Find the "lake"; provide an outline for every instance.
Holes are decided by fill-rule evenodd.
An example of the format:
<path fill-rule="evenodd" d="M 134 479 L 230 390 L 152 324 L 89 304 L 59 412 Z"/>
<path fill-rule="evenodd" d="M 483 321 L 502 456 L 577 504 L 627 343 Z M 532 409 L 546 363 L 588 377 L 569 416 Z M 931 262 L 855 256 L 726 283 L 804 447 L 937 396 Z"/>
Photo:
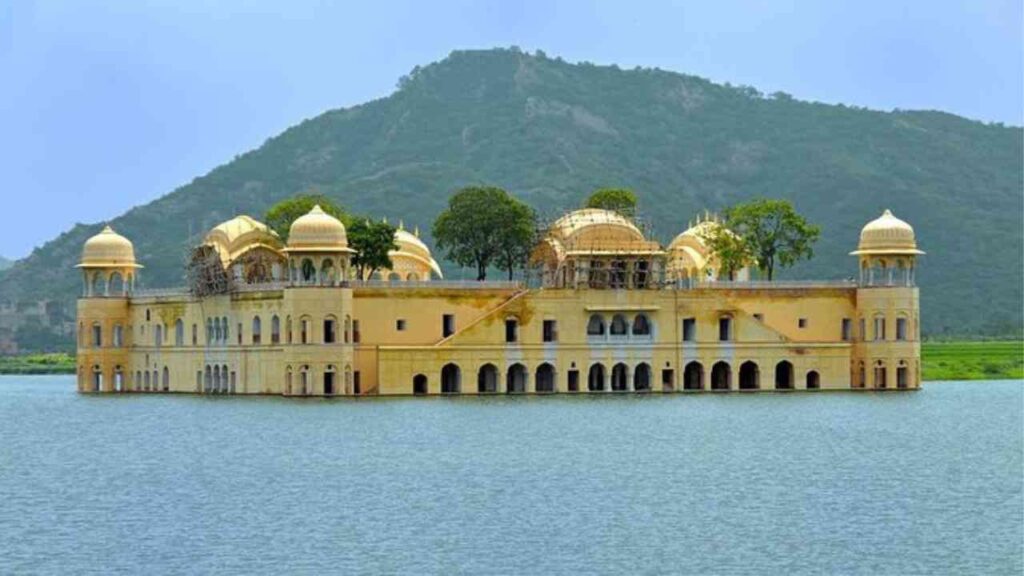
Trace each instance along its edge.
<path fill-rule="evenodd" d="M 688 573 L 1003 574 L 1023 571 L 1024 382 L 927 383 L 921 392 L 372 399 L 293 399 L 148 395 L 86 396 L 75 393 L 73 376 L 0 376 L 0 573 L 362 573 L 611 574 Z"/>

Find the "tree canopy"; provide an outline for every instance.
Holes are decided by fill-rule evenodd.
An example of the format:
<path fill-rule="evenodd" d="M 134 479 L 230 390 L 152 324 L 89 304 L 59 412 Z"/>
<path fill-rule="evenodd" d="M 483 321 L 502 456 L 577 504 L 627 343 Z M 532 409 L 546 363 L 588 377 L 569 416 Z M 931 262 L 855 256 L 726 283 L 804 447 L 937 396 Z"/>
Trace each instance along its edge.
<path fill-rule="evenodd" d="M 354 218 L 346 229 L 350 247 L 356 251 L 351 263 L 355 267 L 358 278 L 370 278 L 378 269 L 389 269 L 393 266 L 388 252 L 398 249 L 395 239 L 396 228 L 384 221 L 373 221 L 362 218 Z"/>
<path fill-rule="evenodd" d="M 777 267 L 788 267 L 803 259 L 810 259 L 813 255 L 813 246 L 820 234 L 820 228 L 810 223 L 796 211 L 789 201 L 772 199 L 757 199 L 749 202 L 737 204 L 724 210 L 724 226 L 710 227 L 705 240 L 721 261 L 723 269 L 732 273 L 747 262 L 754 261 L 764 278 L 772 280 Z"/>
<path fill-rule="evenodd" d="M 637 197 L 632 190 L 621 188 L 602 188 L 594 191 L 588 198 L 584 204 L 584 208 L 599 208 L 614 211 L 628 218 L 634 218 L 636 214 L 637 204 Z"/>
<path fill-rule="evenodd" d="M 493 264 L 498 264 L 507 271 L 511 280 L 516 269 L 525 262 L 532 246 L 535 217 L 533 209 L 512 197 L 504 189 L 488 186 L 471 186 L 459 190 L 449 198 L 448 206 L 436 219 L 433 228 L 433 235 L 439 249 L 445 250 L 448 259 L 462 266 L 473 266 L 477 272 L 477 280 L 485 280 L 488 268 Z"/>

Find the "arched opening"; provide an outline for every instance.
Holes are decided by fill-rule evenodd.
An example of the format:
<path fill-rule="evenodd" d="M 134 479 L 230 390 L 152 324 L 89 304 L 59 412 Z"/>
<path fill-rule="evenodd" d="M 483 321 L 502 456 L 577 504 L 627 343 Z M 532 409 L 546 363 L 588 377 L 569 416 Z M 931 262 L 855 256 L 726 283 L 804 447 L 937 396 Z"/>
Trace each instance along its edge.
<path fill-rule="evenodd" d="M 794 374 L 793 365 L 788 361 L 784 360 L 777 363 L 775 370 L 775 388 L 779 390 L 790 390 L 794 388 Z"/>
<path fill-rule="evenodd" d="M 605 386 L 605 367 L 601 364 L 598 363 L 591 366 L 588 373 L 588 391 L 592 392 L 603 391 Z"/>
<path fill-rule="evenodd" d="M 613 316 L 609 331 L 610 335 L 615 336 L 622 336 L 627 334 L 628 324 L 623 314 L 617 314 Z"/>
<path fill-rule="evenodd" d="M 512 394 L 520 394 L 526 392 L 527 380 L 527 372 L 525 366 L 518 363 L 510 365 L 507 371 L 506 386 L 507 393 Z"/>
<path fill-rule="evenodd" d="M 711 390 L 729 390 L 731 387 L 731 368 L 727 362 L 723 361 L 719 361 L 713 365 L 711 373 Z"/>
<path fill-rule="evenodd" d="M 335 394 L 335 378 L 336 374 L 334 365 L 328 365 L 325 369 L 323 376 L 323 383 L 324 395 L 330 396 Z"/>
<path fill-rule="evenodd" d="M 406 281 L 410 282 L 414 282 L 419 281 L 419 275 L 415 272 L 409 272 L 406 277 Z"/>
<path fill-rule="evenodd" d="M 154 332 L 154 346 L 158 347 L 162 345 L 163 341 L 163 326 L 160 324 L 156 324 Z"/>
<path fill-rule="evenodd" d="M 310 371 L 310 367 L 307 365 L 303 365 L 300 370 L 300 389 L 299 393 L 302 395 L 306 395 L 311 393 Z"/>
<path fill-rule="evenodd" d="M 103 376 L 101 368 L 99 365 L 94 365 L 92 371 L 92 392 L 101 392 L 103 387 Z"/>
<path fill-rule="evenodd" d="M 495 365 L 489 363 L 480 367 L 478 374 L 478 393 L 496 393 L 498 390 L 498 371 Z"/>
<path fill-rule="evenodd" d="M 321 263 L 320 278 L 320 284 L 324 286 L 330 286 L 334 284 L 335 272 L 333 259 L 326 259 Z"/>
<path fill-rule="evenodd" d="M 164 366 L 162 372 L 162 391 L 169 392 L 170 386 L 170 376 L 168 367 Z"/>
<path fill-rule="evenodd" d="M 118 272 L 113 272 L 110 276 L 108 286 L 108 294 L 114 296 L 121 296 L 125 294 L 125 286 L 123 276 Z"/>
<path fill-rule="evenodd" d="M 442 394 L 459 394 L 461 390 L 461 370 L 456 364 L 450 363 L 443 366 L 441 373 L 441 390 Z"/>
<path fill-rule="evenodd" d="M 104 296 L 107 294 L 107 286 L 106 279 L 102 273 L 98 271 L 94 273 L 90 295 L 95 297 Z"/>
<path fill-rule="evenodd" d="M 423 374 L 416 374 L 413 379 L 413 395 L 426 395 L 428 392 L 428 382 L 427 377 Z"/>
<path fill-rule="evenodd" d="M 212 370 L 211 365 L 205 366 L 204 377 L 203 391 L 208 394 L 212 392 L 213 381 Z M 289 383 L 290 381 L 290 367 L 289 369 Z"/>
<path fill-rule="evenodd" d="M 648 317 L 644 314 L 638 314 L 634 319 L 632 329 L 632 335 L 644 337 L 651 335 L 651 325 Z"/>
<path fill-rule="evenodd" d="M 145 370 L 143 375 L 144 377 L 143 390 L 150 391 L 151 387 L 151 378 L 149 370 Z"/>
<path fill-rule="evenodd" d="M 605 323 L 603 317 L 598 314 L 592 314 L 588 320 L 587 331 L 587 336 L 603 336 L 605 333 Z"/>
<path fill-rule="evenodd" d="M 280 319 L 277 315 L 273 315 L 271 322 L 271 344 L 279 344 L 281 340 L 280 334 L 281 328 L 280 323 Z"/>
<path fill-rule="evenodd" d="M 874 370 L 874 386 L 879 389 L 883 389 L 887 387 L 887 370 L 884 362 L 880 360 L 876 362 Z"/>
<path fill-rule="evenodd" d="M 638 392 L 647 392 L 651 390 L 651 371 L 650 366 L 646 363 L 639 363 L 634 370 L 633 380 L 634 390 Z"/>
<path fill-rule="evenodd" d="M 896 380 L 897 388 L 902 389 L 907 389 L 909 380 L 908 375 L 908 367 L 905 361 L 900 360 L 898 366 L 897 365 Z"/>
<path fill-rule="evenodd" d="M 702 390 L 704 386 L 703 381 L 704 376 L 703 371 L 703 367 L 701 363 L 695 361 L 691 361 L 686 366 L 684 370 L 684 390 Z"/>
<path fill-rule="evenodd" d="M 402 280 L 400 275 L 396 272 L 392 272 L 387 275 L 387 280 L 390 282 L 398 282 Z"/>
<path fill-rule="evenodd" d="M 623 363 L 618 363 L 613 366 L 611 374 L 611 391 L 626 391 L 628 388 L 628 367 Z"/>
<path fill-rule="evenodd" d="M 752 361 L 746 361 L 740 365 L 739 380 L 739 390 L 753 390 L 759 388 L 759 368 L 757 364 Z"/>
<path fill-rule="evenodd" d="M 303 283 L 308 284 L 315 283 L 317 273 L 316 268 L 311 259 L 307 258 L 302 260 L 300 267 L 301 279 Z"/>
<path fill-rule="evenodd" d="M 555 371 L 553 366 L 549 363 L 543 363 L 536 368 L 535 392 L 540 393 L 551 393 L 555 392 Z"/>
<path fill-rule="evenodd" d="M 344 319 L 343 332 L 343 339 L 346 344 L 350 342 L 351 336 L 352 323 L 350 315 L 346 315 Z"/>
<path fill-rule="evenodd" d="M 128 390 L 125 384 L 125 379 L 122 367 L 120 365 L 116 365 L 114 372 L 114 376 L 113 387 L 116 392 L 124 392 Z"/>
<path fill-rule="evenodd" d="M 299 319 L 300 327 L 300 344 L 309 344 L 311 340 L 310 328 L 311 324 L 311 320 L 307 317 L 304 317 Z"/>
<path fill-rule="evenodd" d="M 344 371 L 344 394 L 348 395 L 349 394 L 353 393 L 353 382 L 351 366 L 346 364 Z M 361 391 L 357 390 L 354 392 L 358 393 Z"/>
<path fill-rule="evenodd" d="M 291 395 L 293 387 L 293 372 L 291 366 L 287 366 L 286 370 L 285 379 L 285 395 Z"/>
<path fill-rule="evenodd" d="M 816 371 L 812 370 L 807 373 L 806 378 L 806 389 L 820 389 L 820 374 Z"/>

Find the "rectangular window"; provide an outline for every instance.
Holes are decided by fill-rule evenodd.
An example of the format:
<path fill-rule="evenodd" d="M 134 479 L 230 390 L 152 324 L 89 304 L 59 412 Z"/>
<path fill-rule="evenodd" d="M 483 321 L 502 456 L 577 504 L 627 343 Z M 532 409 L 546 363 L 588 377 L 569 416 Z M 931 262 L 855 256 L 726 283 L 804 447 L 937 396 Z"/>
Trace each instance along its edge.
<path fill-rule="evenodd" d="M 324 319 L 324 344 L 332 344 L 336 342 L 336 322 L 332 319 Z"/>
<path fill-rule="evenodd" d="M 691 342 L 696 340 L 696 322 L 695 318 L 685 318 L 683 321 L 683 340 Z"/>
<path fill-rule="evenodd" d="M 361 393 L 361 374 L 358 370 L 353 372 L 353 392 L 357 395 Z"/>
<path fill-rule="evenodd" d="M 305 344 L 309 343 L 309 331 L 308 329 L 309 325 L 309 321 L 303 318 L 300 322 L 300 343 Z"/>
<path fill-rule="evenodd" d="M 801 330 L 802 329 L 806 328 L 808 323 L 806 318 L 799 318 L 798 321 L 798 326 Z"/>
<path fill-rule="evenodd" d="M 446 338 L 454 334 L 455 330 L 455 316 L 452 314 L 443 314 L 442 319 L 442 337 Z"/>
<path fill-rule="evenodd" d="M 92 326 L 92 343 L 94 347 L 102 347 L 102 330 L 101 325 L 97 324 Z"/>
<path fill-rule="evenodd" d="M 859 318 L 859 336 L 862 341 L 868 340 L 868 337 L 866 329 L 866 320 L 863 318 Z"/>
<path fill-rule="evenodd" d="M 731 322 L 731 318 L 727 317 L 723 317 L 719 319 L 719 341 L 729 341 L 732 339 Z"/>
<path fill-rule="evenodd" d="M 359 320 L 352 320 L 353 336 L 353 343 L 361 343 L 361 335 L 360 331 Z"/>
<path fill-rule="evenodd" d="M 543 320 L 543 342 L 557 342 L 557 327 L 556 320 Z"/>
<path fill-rule="evenodd" d="M 406 327 L 406 320 L 404 319 L 397 319 L 396 322 L 396 330 L 399 331 L 405 331 Z"/>
<path fill-rule="evenodd" d="M 518 341 L 518 323 L 516 319 L 507 319 L 505 322 L 505 343 L 514 343 Z"/>
<path fill-rule="evenodd" d="M 896 339 L 902 341 L 907 339 L 907 330 L 906 328 L 907 322 L 905 318 L 897 318 L 896 323 Z"/>
<path fill-rule="evenodd" d="M 243 341 L 243 333 L 242 324 L 238 322 L 237 327 L 237 343 L 238 345 L 242 345 Z"/>
<path fill-rule="evenodd" d="M 579 389 L 579 370 L 575 369 L 570 369 L 568 372 L 568 392 L 577 392 Z"/>
<path fill-rule="evenodd" d="M 852 323 L 851 319 L 847 318 L 843 318 L 842 320 L 841 337 L 843 341 L 850 341 L 852 338 Z"/>
<path fill-rule="evenodd" d="M 885 340 L 886 336 L 886 323 L 884 317 L 876 317 L 874 320 L 874 331 L 875 329 L 874 340 L 879 341 Z"/>
<path fill-rule="evenodd" d="M 674 390 L 674 369 L 662 369 L 662 389 L 667 392 Z"/>
<path fill-rule="evenodd" d="M 198 345 L 198 326 L 194 323 L 192 326 L 192 331 L 191 338 L 193 347 Z"/>

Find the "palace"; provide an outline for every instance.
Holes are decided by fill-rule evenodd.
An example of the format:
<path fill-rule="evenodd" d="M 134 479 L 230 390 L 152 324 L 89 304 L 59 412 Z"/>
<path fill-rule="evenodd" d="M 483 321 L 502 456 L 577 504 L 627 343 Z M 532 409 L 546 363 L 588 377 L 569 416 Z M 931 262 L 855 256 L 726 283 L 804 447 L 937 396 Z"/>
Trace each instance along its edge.
<path fill-rule="evenodd" d="M 746 269 L 730 278 L 719 278 L 717 260 L 704 243 L 703 230 L 719 222 L 704 217 L 664 247 L 646 237 L 635 223 L 611 211 L 582 209 L 556 220 L 530 258 L 536 282 L 448 281 L 420 237 L 399 227 L 391 268 L 367 278 L 356 277 L 344 225 L 318 207 L 293 222 L 286 243 L 265 225 L 245 215 L 216 226 L 192 252 L 185 289 L 136 290 L 139 269 L 131 242 L 108 227 L 85 243 L 82 254 L 83 295 L 78 302 L 78 389 L 82 392 L 122 393 L 268 394 L 290 396 L 339 396 L 719 391 L 916 389 L 920 387 L 919 305 L 914 270 L 917 249 L 913 228 L 887 211 L 863 228 L 857 249 L 859 280 L 832 282 L 752 282 Z"/>

